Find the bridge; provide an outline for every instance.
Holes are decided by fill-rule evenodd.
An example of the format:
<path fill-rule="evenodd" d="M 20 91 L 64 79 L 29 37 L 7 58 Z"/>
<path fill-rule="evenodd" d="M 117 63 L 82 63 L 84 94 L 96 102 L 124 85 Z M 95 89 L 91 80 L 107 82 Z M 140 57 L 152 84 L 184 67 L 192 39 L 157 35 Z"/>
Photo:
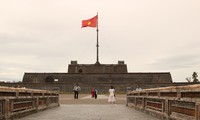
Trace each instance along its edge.
<path fill-rule="evenodd" d="M 108 94 L 100 94 L 97 99 L 93 99 L 90 94 L 80 94 L 79 99 L 77 100 L 73 99 L 73 94 L 59 94 L 59 101 L 58 98 L 58 94 L 55 92 L 35 90 L 24 90 L 16 88 L 8 89 L 0 89 L 1 99 L 1 109 L 0 111 L 2 120 L 8 120 L 13 118 L 22 117 L 18 120 L 35 120 L 39 119 L 46 120 L 61 120 L 65 119 L 70 120 L 131 120 L 156 120 L 160 119 L 177 120 L 200 120 L 200 85 L 196 85 L 182 86 L 175 86 L 149 89 L 128 91 L 127 94 L 117 94 L 117 100 L 116 104 L 110 104 L 107 102 Z M 33 111 L 30 115 L 26 116 L 27 111 Z M 46 111 L 37 112 L 41 110 L 45 110 Z M 13 95 L 10 97 L 8 96 Z"/>
<path fill-rule="evenodd" d="M 38 119 L 45 120 L 159 120 L 159 119 L 155 117 L 126 106 L 126 95 L 117 94 L 117 103 L 115 104 L 109 104 L 107 101 L 108 95 L 98 95 L 98 99 L 91 98 L 91 95 L 87 94 L 80 94 L 80 98 L 78 100 L 74 100 L 72 94 L 67 94 L 69 95 L 64 94 L 60 94 L 60 107 L 58 107 L 44 111 L 24 117 L 19 119 L 20 120 L 40 120 Z"/>

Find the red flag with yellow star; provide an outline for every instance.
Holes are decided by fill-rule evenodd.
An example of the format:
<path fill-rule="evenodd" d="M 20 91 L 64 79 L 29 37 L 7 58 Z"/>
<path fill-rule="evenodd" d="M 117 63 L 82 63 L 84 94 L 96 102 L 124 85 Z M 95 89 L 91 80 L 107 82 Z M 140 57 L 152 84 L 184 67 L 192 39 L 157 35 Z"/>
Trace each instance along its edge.
<path fill-rule="evenodd" d="M 97 27 L 97 22 L 98 16 L 96 14 L 96 16 L 90 19 L 86 20 L 82 20 L 82 27 Z"/>

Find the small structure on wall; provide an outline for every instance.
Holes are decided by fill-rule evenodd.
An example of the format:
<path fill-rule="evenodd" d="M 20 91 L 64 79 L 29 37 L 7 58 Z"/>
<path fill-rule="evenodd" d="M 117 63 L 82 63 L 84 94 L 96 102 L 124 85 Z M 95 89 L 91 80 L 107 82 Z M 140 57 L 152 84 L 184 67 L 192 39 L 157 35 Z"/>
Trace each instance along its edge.
<path fill-rule="evenodd" d="M 124 61 L 118 61 L 118 64 L 78 64 L 77 61 L 71 61 L 71 64 L 69 64 L 68 69 L 68 73 L 127 73 L 127 67 L 125 63 L 124 65 Z"/>

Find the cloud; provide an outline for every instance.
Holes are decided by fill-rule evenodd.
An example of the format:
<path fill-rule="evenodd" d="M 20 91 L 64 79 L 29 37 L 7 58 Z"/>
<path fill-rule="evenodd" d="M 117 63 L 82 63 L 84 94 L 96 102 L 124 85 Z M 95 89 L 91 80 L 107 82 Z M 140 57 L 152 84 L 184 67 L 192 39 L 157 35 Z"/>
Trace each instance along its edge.
<path fill-rule="evenodd" d="M 185 55 L 179 55 L 166 57 L 158 59 L 152 63 L 151 63 L 148 65 L 155 69 L 160 70 L 176 70 L 186 68 L 190 68 L 199 64 L 200 58 L 199 54 L 189 54 Z"/>
<path fill-rule="evenodd" d="M 194 70 L 200 70 L 193 67 L 199 65 L 200 60 L 198 51 L 200 51 L 200 13 L 199 1 L 191 1 L 183 0 L 169 1 L 147 0 L 139 1 L 127 0 L 126 2 L 113 0 L 108 1 L 104 0 L 99 1 L 95 0 L 93 1 L 89 0 L 83 1 L 73 0 L 75 1 L 63 0 L 56 1 L 48 0 L 39 1 L 29 0 L 6 0 L 0 2 L 0 12 L 1 16 L 0 23 L 0 65 L 0 78 L 11 80 L 21 80 L 24 72 L 67 72 L 67 65 L 72 60 L 76 60 L 81 64 L 90 64 L 96 62 L 96 29 L 89 28 L 81 29 L 81 20 L 91 18 L 98 12 L 99 18 L 99 23 L 100 63 L 110 64 L 117 63 L 118 60 L 124 60 L 130 71 L 157 71 L 169 71 L 173 73 L 175 80 L 180 79 L 181 74 L 190 73 Z"/>

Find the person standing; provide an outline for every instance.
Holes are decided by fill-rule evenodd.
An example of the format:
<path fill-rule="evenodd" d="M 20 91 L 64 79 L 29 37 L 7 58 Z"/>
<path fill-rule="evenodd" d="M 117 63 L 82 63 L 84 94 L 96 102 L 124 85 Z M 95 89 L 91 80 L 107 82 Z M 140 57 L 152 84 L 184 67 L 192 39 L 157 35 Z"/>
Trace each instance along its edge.
<path fill-rule="evenodd" d="M 76 84 L 73 89 L 74 93 L 74 99 L 78 99 L 78 97 L 79 91 L 82 89 L 77 85 L 79 84 Z"/>
<path fill-rule="evenodd" d="M 94 95 L 95 99 L 97 99 L 97 95 L 98 91 L 95 87 L 94 90 Z"/>
<path fill-rule="evenodd" d="M 92 87 L 91 93 L 91 97 L 94 98 L 95 93 L 95 89 L 93 88 Z"/>
<path fill-rule="evenodd" d="M 115 95 L 115 90 L 113 86 L 111 86 L 110 90 L 109 88 L 109 93 L 108 102 L 111 103 L 115 103 L 116 102 Z"/>

